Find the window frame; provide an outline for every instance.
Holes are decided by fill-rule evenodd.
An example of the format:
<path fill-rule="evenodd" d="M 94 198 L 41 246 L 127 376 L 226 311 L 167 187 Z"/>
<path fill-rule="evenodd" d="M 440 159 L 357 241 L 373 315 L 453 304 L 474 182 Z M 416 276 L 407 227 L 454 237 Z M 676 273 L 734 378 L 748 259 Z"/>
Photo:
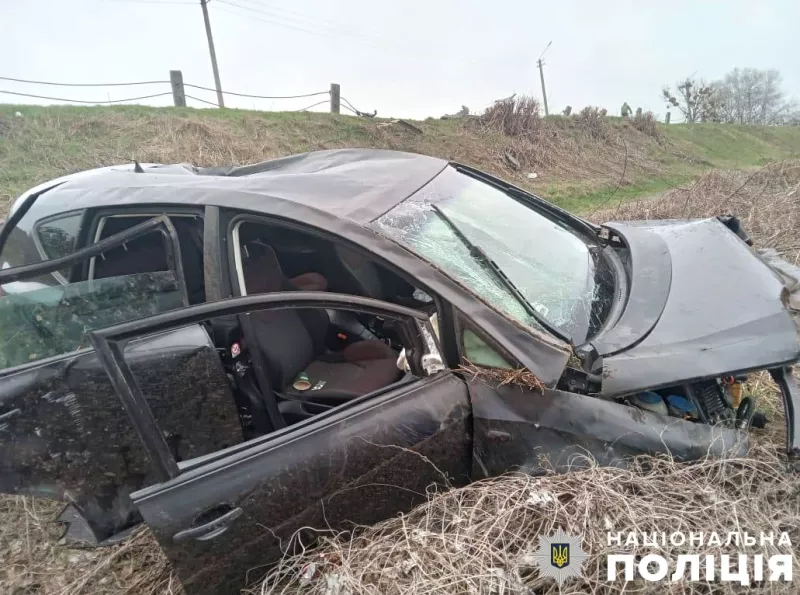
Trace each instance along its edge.
<path fill-rule="evenodd" d="M 401 278 L 416 288 L 420 289 L 432 297 L 436 306 L 437 312 L 441 311 L 441 300 L 437 293 L 424 284 L 390 262 L 375 254 L 370 252 L 360 245 L 341 236 L 312 227 L 261 214 L 251 213 L 229 209 L 229 216 L 224 224 L 225 230 L 220 229 L 229 246 L 227 256 L 228 265 L 230 273 L 232 295 L 245 295 L 243 266 L 239 241 L 239 228 L 244 223 L 252 223 L 281 228 L 308 234 L 324 240 L 345 245 Z"/>
<path fill-rule="evenodd" d="M 201 207 L 182 206 L 171 204 L 158 205 L 152 205 L 124 207 L 96 208 L 92 210 L 83 238 L 86 246 L 91 246 L 98 242 L 106 222 L 110 218 L 114 217 L 118 218 L 147 217 L 153 218 L 161 216 L 172 217 L 198 217 L 201 222 L 201 228 L 205 236 L 205 210 Z M 87 280 L 94 279 L 95 258 L 92 258 L 84 268 L 82 276 Z"/>
<path fill-rule="evenodd" d="M 456 308 L 431 287 L 380 255 L 371 252 L 356 242 L 337 234 L 308 225 L 280 218 L 276 216 L 238 209 L 221 207 L 217 235 L 222 245 L 220 278 L 230 284 L 221 290 L 221 294 L 230 297 L 241 296 L 241 284 L 243 280 L 241 253 L 239 246 L 238 227 L 245 222 L 281 227 L 285 229 L 306 233 L 324 240 L 341 243 L 365 257 L 370 259 L 413 286 L 426 292 L 433 300 L 439 323 L 440 333 L 438 340 L 440 352 L 445 365 L 451 369 L 458 368 L 460 361 L 456 355 L 460 353 L 457 334 L 455 332 L 452 312 Z M 375 233 L 368 226 L 362 229 Z M 408 252 L 415 258 L 419 258 L 414 253 Z M 397 245 L 387 238 L 387 242 Z"/>

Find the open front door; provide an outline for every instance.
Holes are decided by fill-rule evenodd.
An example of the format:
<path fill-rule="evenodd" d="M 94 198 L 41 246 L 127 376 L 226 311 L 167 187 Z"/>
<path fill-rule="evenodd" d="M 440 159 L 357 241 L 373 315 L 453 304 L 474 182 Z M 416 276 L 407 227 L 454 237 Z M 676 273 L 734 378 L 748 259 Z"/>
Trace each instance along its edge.
<path fill-rule="evenodd" d="M 425 499 L 430 485 L 458 485 L 467 483 L 470 463 L 469 403 L 465 383 L 437 364 L 435 339 L 425 315 L 404 307 L 356 296 L 314 292 L 293 292 L 253 295 L 193 307 L 97 331 L 91 336 L 109 374 L 130 413 L 154 467 L 163 480 L 132 494 L 133 501 L 168 556 L 188 593 L 238 593 L 242 586 L 256 580 L 291 547 L 295 533 L 301 529 L 340 530 L 378 521 L 406 510 Z M 263 396 L 282 413 L 286 404 L 307 406 L 313 415 L 243 444 L 180 463 L 173 458 L 125 354 L 127 341 L 224 316 L 251 316 L 295 309 L 302 312 L 339 310 L 380 316 L 405 350 L 408 368 L 405 374 L 396 368 L 388 385 L 353 398 L 316 398 L 315 387 L 327 386 L 320 379 L 299 374 L 293 386 L 308 387 L 302 395 L 291 396 L 282 385 L 265 389 L 272 376 L 259 374 Z M 280 365 L 286 365 L 296 337 L 283 334 L 285 342 L 279 351 Z M 245 335 L 251 354 L 256 341 Z M 299 536 L 307 544 L 310 531 Z M 337 361 L 329 351 L 326 362 Z"/>
<path fill-rule="evenodd" d="M 168 218 L 161 215 L 66 257 L 0 271 L 0 366 L 0 492 L 23 493 L 60 499 L 70 503 L 62 519 L 68 522 L 67 541 L 93 544 L 104 541 L 137 521 L 136 512 L 128 495 L 149 481 L 152 472 L 147 454 L 85 334 L 89 330 L 185 307 L 187 300 L 177 236 Z M 128 360 L 146 390 L 156 386 L 175 397 L 171 404 L 152 402 L 176 457 L 190 458 L 242 440 L 241 429 L 225 375 L 207 333 L 196 325 L 130 344 Z M 132 255 L 127 245 L 136 240 L 152 240 L 153 253 L 160 253 L 161 262 L 146 272 L 116 275 L 109 268 Z M 104 260 L 107 275 L 89 275 L 91 259 Z M 186 377 L 194 379 L 191 391 L 187 390 Z"/>

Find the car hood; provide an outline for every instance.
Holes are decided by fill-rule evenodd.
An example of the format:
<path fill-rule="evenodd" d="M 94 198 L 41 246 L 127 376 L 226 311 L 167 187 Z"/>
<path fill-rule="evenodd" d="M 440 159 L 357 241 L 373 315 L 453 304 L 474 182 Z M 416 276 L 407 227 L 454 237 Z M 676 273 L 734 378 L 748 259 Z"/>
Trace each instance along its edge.
<path fill-rule="evenodd" d="M 800 269 L 778 259 L 775 253 L 758 253 L 715 217 L 705 220 L 610 223 L 605 226 L 622 236 L 628 246 L 630 285 L 626 306 L 616 324 L 592 342 L 603 362 L 602 394 L 616 395 L 732 373 L 777 366 L 800 359 L 800 339 L 797 308 L 800 295 Z"/>

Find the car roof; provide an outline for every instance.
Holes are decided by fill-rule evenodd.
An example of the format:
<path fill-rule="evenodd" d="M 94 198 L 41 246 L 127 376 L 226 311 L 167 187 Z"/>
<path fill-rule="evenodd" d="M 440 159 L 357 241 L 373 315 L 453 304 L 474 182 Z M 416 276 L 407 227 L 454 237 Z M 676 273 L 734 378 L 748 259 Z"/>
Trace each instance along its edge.
<path fill-rule="evenodd" d="M 396 151 L 371 149 L 335 149 L 299 154 L 245 166 L 199 168 L 185 164 L 170 165 L 144 164 L 136 174 L 133 164 L 96 169 L 53 180 L 28 191 L 17 200 L 12 210 L 29 194 L 50 188 L 35 201 L 36 220 L 61 212 L 92 207 L 161 203 L 229 206 L 250 210 L 275 212 L 282 202 L 291 208 L 285 209 L 289 218 L 302 220 L 304 207 L 363 224 L 373 221 L 424 186 L 448 165 L 447 161 L 433 157 Z"/>

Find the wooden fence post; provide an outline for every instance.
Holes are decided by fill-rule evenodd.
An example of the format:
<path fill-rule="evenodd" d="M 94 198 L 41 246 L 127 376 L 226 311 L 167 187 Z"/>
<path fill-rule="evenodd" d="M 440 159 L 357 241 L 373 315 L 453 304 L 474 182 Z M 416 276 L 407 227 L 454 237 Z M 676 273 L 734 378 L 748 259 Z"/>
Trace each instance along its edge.
<path fill-rule="evenodd" d="M 671 114 L 668 110 L 666 113 L 665 120 L 665 124 L 670 124 Z"/>
<path fill-rule="evenodd" d="M 340 112 L 340 85 L 335 83 L 331 83 L 330 88 L 330 113 L 339 114 Z"/>
<path fill-rule="evenodd" d="M 184 90 L 184 86 L 182 74 L 181 70 L 170 70 L 170 81 L 172 90 L 174 105 L 178 107 L 186 107 L 186 99 Z"/>

